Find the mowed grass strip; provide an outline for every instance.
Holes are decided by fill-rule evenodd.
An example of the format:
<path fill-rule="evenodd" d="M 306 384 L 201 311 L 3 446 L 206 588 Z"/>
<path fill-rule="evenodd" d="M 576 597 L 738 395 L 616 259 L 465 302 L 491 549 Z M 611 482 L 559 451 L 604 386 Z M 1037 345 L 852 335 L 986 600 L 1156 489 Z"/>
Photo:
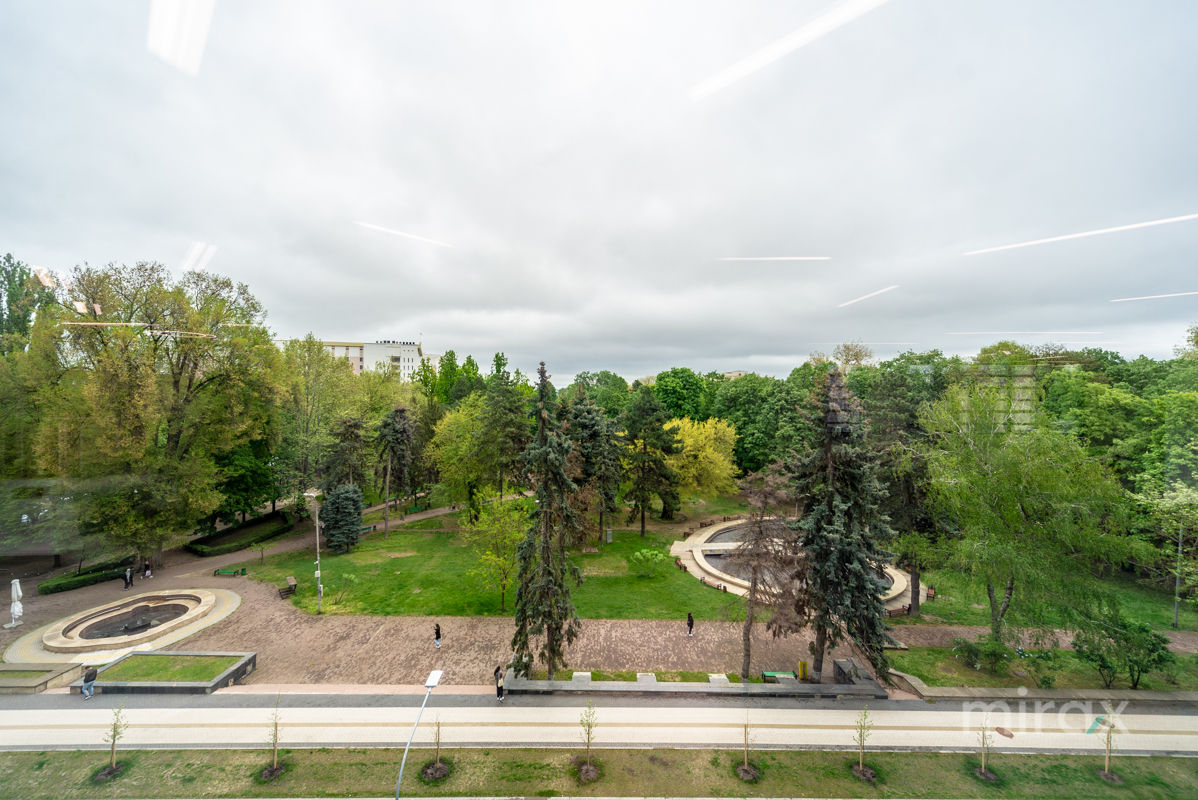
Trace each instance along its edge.
<path fill-rule="evenodd" d="M 594 757 L 602 764 L 603 777 L 593 784 L 579 785 L 569 769 L 579 750 L 443 748 L 443 754 L 453 759 L 455 771 L 443 784 L 429 788 L 415 774 L 432 756 L 430 749 L 411 752 L 401 791 L 402 796 L 532 796 L 536 795 L 710 797 L 856 797 L 1079 798 L 1177 798 L 1198 796 L 1198 763 L 1194 759 L 1116 757 L 1112 768 L 1124 783 L 1111 786 L 1095 774 L 1102 766 L 1102 756 L 1057 756 L 992 754 L 987 764 L 1000 781 L 985 785 L 972 775 L 978 761 L 973 755 L 913 753 L 867 753 L 865 762 L 879 774 L 876 784 L 864 784 L 851 774 L 854 752 L 750 751 L 750 759 L 765 771 L 759 783 L 744 784 L 732 774 L 742 757 L 738 751 L 688 750 L 594 750 Z M 257 784 L 253 778 L 270 760 L 269 750 L 200 751 L 118 751 L 118 760 L 129 764 L 125 772 L 109 784 L 93 785 L 89 776 L 106 762 L 106 753 L 98 751 L 0 753 L 0 799 L 59 800 L 63 797 L 106 798 L 392 796 L 401 749 L 320 749 L 281 752 L 289 770 L 270 784 Z M 602 737 L 601 712 L 597 734 Z"/>
<path fill-rule="evenodd" d="M 458 534 L 417 531 L 392 531 L 387 538 L 376 532 L 365 538 L 348 554 L 321 553 L 322 579 L 325 589 L 323 612 L 329 614 L 482 616 L 508 616 L 513 612 L 514 586 L 508 590 L 505 609 L 501 610 L 499 591 L 485 587 L 472 572 L 477 568 L 477 557 Z M 581 586 L 572 586 L 572 597 L 579 615 L 584 618 L 629 619 L 684 619 L 688 610 L 699 620 L 743 619 L 744 600 L 731 593 L 720 592 L 674 567 L 668 559 L 656 576 L 646 578 L 631 573 L 627 558 L 644 547 L 667 552 L 675 537 L 667 532 L 649 532 L 643 539 L 637 531 L 615 531 L 613 544 L 600 544 L 596 553 L 571 552 L 571 558 L 586 578 Z M 312 551 L 291 551 L 268 557 L 263 565 L 254 560 L 241 563 L 250 577 L 282 587 L 287 576 L 295 576 L 300 584 L 292 602 L 309 613 L 317 611 Z"/>
<path fill-rule="evenodd" d="M 142 681 L 182 682 L 210 682 L 240 659 L 236 656 L 187 656 L 165 655 L 139 655 L 127 659 L 100 674 L 99 681 L 137 682 Z"/>
<path fill-rule="evenodd" d="M 949 648 L 913 647 L 905 651 L 893 651 L 888 654 L 892 668 L 913 675 L 931 686 L 1036 688 L 1028 669 L 1016 657 L 1001 673 L 993 673 L 984 668 L 977 670 L 957 660 Z M 1174 691 L 1198 691 L 1198 656 L 1191 654 L 1176 654 L 1177 660 L 1172 670 L 1149 672 L 1142 677 L 1139 688 L 1143 690 Z M 1094 668 L 1077 658 L 1071 650 L 1056 651 L 1058 668 L 1052 672 L 1055 689 L 1104 689 L 1102 681 Z M 1130 683 L 1125 673 L 1121 673 L 1112 685 L 1111 689 L 1130 689 Z M 1029 673 L 1025 676 L 1015 675 L 1013 669 Z"/>

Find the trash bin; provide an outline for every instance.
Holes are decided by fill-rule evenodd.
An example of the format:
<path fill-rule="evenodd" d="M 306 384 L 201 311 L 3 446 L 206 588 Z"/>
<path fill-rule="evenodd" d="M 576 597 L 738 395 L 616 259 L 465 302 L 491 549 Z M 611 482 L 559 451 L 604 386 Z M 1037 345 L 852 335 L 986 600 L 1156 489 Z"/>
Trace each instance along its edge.
<path fill-rule="evenodd" d="M 606 543 L 610 545 L 613 541 L 613 536 L 612 529 L 606 529 Z"/>
<path fill-rule="evenodd" d="M 806 661 L 800 659 L 797 663 L 797 667 L 795 673 L 797 678 L 801 680 L 807 679 L 808 675 L 808 666 Z"/>

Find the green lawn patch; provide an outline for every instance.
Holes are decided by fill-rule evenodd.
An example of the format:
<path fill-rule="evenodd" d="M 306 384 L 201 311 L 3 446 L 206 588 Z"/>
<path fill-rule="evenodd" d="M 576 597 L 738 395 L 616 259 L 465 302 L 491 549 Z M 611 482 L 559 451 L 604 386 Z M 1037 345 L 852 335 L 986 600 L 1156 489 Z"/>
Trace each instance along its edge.
<path fill-rule="evenodd" d="M 1194 759 L 1116 757 L 1113 767 L 1124 783 L 1111 786 L 1095 774 L 1102 765 L 1102 757 L 993 754 L 988 765 L 1002 780 L 996 785 L 981 784 L 971 773 L 977 757 L 969 754 L 867 753 L 865 762 L 879 773 L 876 784 L 864 784 L 849 772 L 856 754 L 840 752 L 753 751 L 750 758 L 764 768 L 760 782 L 748 786 L 735 777 L 730 767 L 742 757 L 738 751 L 639 749 L 601 749 L 604 777 L 593 784 L 578 785 L 570 767 L 578 749 L 446 749 L 442 753 L 453 759 L 454 773 L 439 786 L 422 784 L 414 767 L 433 757 L 431 749 L 412 751 L 401 789 L 402 796 L 551 796 L 555 795 L 705 797 L 909 797 L 1030 798 L 1035 800 L 1129 798 L 1141 800 L 1198 796 L 1198 771 Z M 269 752 L 258 750 L 136 751 L 131 769 L 110 784 L 91 785 L 90 774 L 105 761 L 105 753 L 86 751 L 0 753 L 0 799 L 55 800 L 67 796 L 106 798 L 392 796 L 401 750 L 381 749 L 326 749 L 285 751 L 289 770 L 270 784 L 257 784 L 253 778 L 270 760 Z"/>
<path fill-rule="evenodd" d="M 887 620 L 888 624 L 937 623 L 990 626 L 989 606 L 984 586 L 972 584 L 967 575 L 946 570 L 936 570 L 921 573 L 921 586 L 935 586 L 937 600 L 921 603 L 922 617 L 899 617 Z M 1173 610 L 1173 596 L 1171 591 L 1164 591 L 1142 584 L 1132 577 L 1121 575 L 1091 579 L 1095 589 L 1110 593 L 1117 601 L 1128 618 L 1147 623 L 1159 630 L 1171 629 Z M 1198 630 L 1198 609 L 1191 603 L 1182 601 L 1179 624 L 1179 630 Z M 1012 615 L 1008 620 L 1013 624 L 1020 624 L 1020 620 Z M 1049 619 L 1050 624 L 1063 625 L 1065 621 Z"/>
<path fill-rule="evenodd" d="M 240 659 L 236 656 L 220 656 L 138 655 L 124 660 L 101 673 L 99 681 L 135 682 L 144 681 L 171 682 L 210 682 Z"/>
<path fill-rule="evenodd" d="M 1015 675 L 1012 670 L 1022 670 L 1018 659 L 1014 659 L 1007 669 L 997 674 L 984 669 L 976 670 L 958 661 L 948 648 L 913 647 L 905 651 L 895 651 L 888 653 L 891 665 L 896 670 L 913 675 L 931 686 L 951 686 L 997 688 L 1036 687 L 1032 677 Z M 1173 671 L 1158 671 L 1147 674 L 1141 680 L 1140 689 L 1164 691 L 1198 691 L 1198 658 L 1192 655 L 1179 655 Z M 1056 651 L 1060 668 L 1053 673 L 1055 679 L 1053 689 L 1100 689 L 1104 688 L 1096 670 L 1075 657 L 1071 650 Z M 1126 676 L 1122 675 L 1111 685 L 1113 689 L 1130 689 Z"/>
<path fill-rule="evenodd" d="M 325 614 L 485 616 L 506 616 L 512 614 L 515 590 L 509 590 L 506 609 L 500 612 L 498 591 L 484 587 L 470 574 L 478 562 L 457 533 L 435 533 L 417 530 L 394 530 L 385 538 L 380 532 L 363 539 L 350 554 L 322 553 Z M 666 552 L 674 537 L 667 533 L 649 532 L 643 539 L 637 531 L 616 530 L 613 543 L 599 545 L 597 553 L 572 552 L 572 559 L 586 577 L 583 584 L 572 589 L 574 604 L 582 618 L 677 619 L 682 626 L 689 610 L 698 621 L 743 618 L 743 598 L 719 591 L 674 568 L 668 559 L 657 576 L 645 579 L 630 572 L 627 559 L 638 550 L 651 547 Z M 263 565 L 254 560 L 240 564 L 252 578 L 280 586 L 290 574 L 300 580 L 292 602 L 312 614 L 317 610 L 311 551 L 293 551 L 268 557 Z"/>

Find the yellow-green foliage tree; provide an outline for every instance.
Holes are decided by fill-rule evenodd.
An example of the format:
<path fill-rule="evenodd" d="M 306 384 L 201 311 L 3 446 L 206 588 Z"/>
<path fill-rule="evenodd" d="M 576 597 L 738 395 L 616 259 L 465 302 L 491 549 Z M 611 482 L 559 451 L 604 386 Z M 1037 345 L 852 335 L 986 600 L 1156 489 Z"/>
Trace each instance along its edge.
<path fill-rule="evenodd" d="M 677 452 L 667 457 L 666 464 L 678 474 L 678 490 L 704 495 L 735 491 L 736 470 L 733 451 L 736 441 L 736 429 L 729 421 L 713 418 L 698 422 L 685 417 L 666 422 L 665 428 L 676 436 L 680 446 Z"/>
<path fill-rule="evenodd" d="M 483 448 L 485 404 L 482 393 L 475 393 L 462 400 L 458 407 L 443 416 L 436 424 L 429 448 L 442 483 L 451 490 L 455 499 L 465 501 L 470 511 L 470 519 L 476 519 L 479 511 L 478 496 L 490 475 Z"/>
<path fill-rule="evenodd" d="M 263 435 L 279 395 L 278 354 L 263 323 L 265 312 L 246 286 L 207 272 L 189 272 L 176 279 L 160 264 L 140 263 L 133 266 L 77 267 L 55 313 L 46 313 L 36 324 L 53 335 L 35 338 L 39 357 L 57 367 L 57 379 L 42 390 L 42 415 L 38 431 L 38 455 L 43 469 L 73 484 L 82 532 L 102 535 L 114 546 L 147 554 L 191 532 L 197 521 L 221 505 L 216 456 Z"/>

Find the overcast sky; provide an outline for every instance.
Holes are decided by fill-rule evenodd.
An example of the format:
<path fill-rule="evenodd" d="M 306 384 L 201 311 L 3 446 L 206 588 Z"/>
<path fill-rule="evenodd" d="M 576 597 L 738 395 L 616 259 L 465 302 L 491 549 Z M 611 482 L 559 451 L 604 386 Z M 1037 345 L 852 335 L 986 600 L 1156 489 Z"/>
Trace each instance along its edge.
<path fill-rule="evenodd" d="M 51 269 L 153 259 L 180 270 L 195 242 L 216 245 L 206 268 L 247 283 L 269 311 L 268 323 L 279 336 L 335 340 L 418 339 L 435 352 L 473 353 L 485 366 L 496 349 L 528 373 L 543 359 L 559 385 L 579 370 L 611 369 L 631 379 L 674 366 L 785 375 L 813 351 L 830 351 L 840 340 L 864 340 L 882 358 L 910 348 L 967 354 L 1006 336 L 1031 345 L 1052 341 L 1166 358 L 1198 319 L 1198 295 L 1116 303 L 1112 299 L 1198 291 L 1198 219 L 975 255 L 970 251 L 1198 213 L 1198 2 L 876 0 L 761 2 L 216 2 L 195 76 L 148 49 L 150 3 L 31 0 L 0 5 L 0 185 L 0 251 Z M 725 261 L 721 258 L 828 257 L 827 261 Z M 754 55 L 764 56 L 739 73 L 728 69 Z"/>

